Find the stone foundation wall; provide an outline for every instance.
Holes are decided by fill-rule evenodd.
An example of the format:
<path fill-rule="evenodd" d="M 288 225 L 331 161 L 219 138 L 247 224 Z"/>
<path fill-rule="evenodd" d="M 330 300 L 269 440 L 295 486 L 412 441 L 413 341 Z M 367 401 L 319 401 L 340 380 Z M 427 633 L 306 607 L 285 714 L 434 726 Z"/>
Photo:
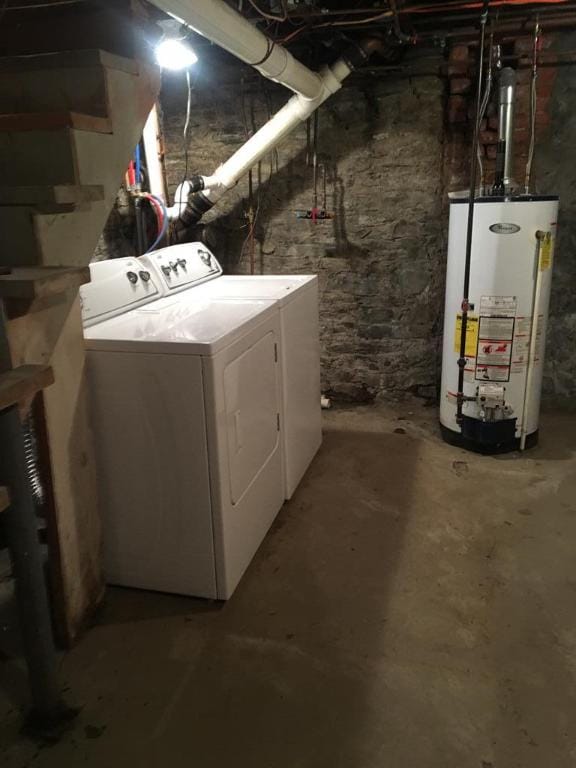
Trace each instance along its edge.
<path fill-rule="evenodd" d="M 414 394 L 434 400 L 438 396 L 447 221 L 447 193 L 468 186 L 471 122 L 474 106 L 475 48 L 455 45 L 444 60 L 429 57 L 425 75 L 417 59 L 407 56 L 399 70 L 355 75 L 319 111 L 317 206 L 326 209 L 331 218 L 314 222 L 297 216 L 315 206 L 311 147 L 304 124 L 256 168 L 205 217 L 204 236 L 228 273 L 317 273 L 320 279 L 323 389 L 337 399 L 360 401 Z M 541 67 L 538 82 L 537 139 L 534 174 L 537 192 L 560 195 L 561 207 L 550 318 L 544 395 L 556 404 L 575 400 L 576 392 L 576 188 L 574 182 L 576 67 Z M 187 166 L 189 173 L 211 173 L 289 98 L 287 91 L 220 57 L 213 62 L 203 53 L 193 84 Z M 171 195 L 187 171 L 182 133 L 187 94 L 184 76 L 166 75 L 162 95 L 168 183 Z M 134 254 L 133 224 L 126 196 L 121 195 L 99 246 L 97 258 Z M 520 72 L 516 116 L 516 174 L 522 180 L 528 144 L 528 68 Z M 491 105 L 482 127 L 481 142 L 487 182 L 493 177 L 495 137 L 495 104 Z M 563 35 L 544 39 L 544 55 L 575 50 L 576 35 Z M 515 42 L 516 63 L 529 63 L 531 43 L 528 38 Z"/>
<path fill-rule="evenodd" d="M 363 401 L 412 393 L 434 399 L 438 381 L 445 254 L 442 180 L 444 124 L 444 83 L 438 76 L 371 75 L 354 78 L 318 110 L 318 207 L 325 207 L 332 218 L 315 222 L 297 217 L 297 213 L 314 207 L 313 174 L 305 124 L 288 138 L 273 157 L 266 158 L 253 173 L 253 202 L 249 201 L 249 178 L 244 178 L 205 218 L 207 240 L 227 271 L 267 273 L 318 273 L 320 283 L 323 390 L 336 398 Z M 248 133 L 263 122 L 287 100 L 287 91 L 260 82 L 253 88 L 233 81 L 215 88 L 209 78 L 200 76 L 194 90 L 188 161 L 190 172 L 209 173 L 243 143 Z M 163 107 L 168 181 L 171 193 L 183 177 L 185 164 L 182 135 L 185 94 L 174 82 L 164 89 Z M 250 217 L 255 216 L 252 240 Z"/>

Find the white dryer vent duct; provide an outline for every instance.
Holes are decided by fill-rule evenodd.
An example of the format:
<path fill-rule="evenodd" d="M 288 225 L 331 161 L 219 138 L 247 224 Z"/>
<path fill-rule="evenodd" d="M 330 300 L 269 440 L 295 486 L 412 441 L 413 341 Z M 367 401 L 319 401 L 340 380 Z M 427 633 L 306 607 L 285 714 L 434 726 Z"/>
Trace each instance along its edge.
<path fill-rule="evenodd" d="M 207 211 L 253 166 L 287 137 L 297 125 L 309 118 L 320 105 L 341 87 L 343 80 L 358 66 L 367 60 L 372 52 L 382 47 L 378 39 L 369 39 L 358 45 L 352 45 L 335 64 L 315 73 L 299 62 L 285 49 L 271 40 L 222 0 L 153 0 L 154 4 L 197 32 L 252 66 L 269 79 L 282 84 L 294 92 L 294 96 L 228 160 L 209 176 L 194 176 L 183 190 L 177 191 L 176 204 L 171 210 L 172 217 L 177 218 L 175 240 L 187 240 L 186 230 L 194 226 Z"/>

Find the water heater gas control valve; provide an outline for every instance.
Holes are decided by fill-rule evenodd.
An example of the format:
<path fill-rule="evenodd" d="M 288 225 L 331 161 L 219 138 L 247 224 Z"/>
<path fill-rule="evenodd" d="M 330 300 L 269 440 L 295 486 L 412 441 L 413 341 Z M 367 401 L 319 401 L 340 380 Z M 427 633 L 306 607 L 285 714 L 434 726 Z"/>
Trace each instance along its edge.
<path fill-rule="evenodd" d="M 502 384 L 490 382 L 485 382 L 478 385 L 477 390 L 477 402 L 480 409 L 480 414 L 483 420 L 492 421 L 509 417 L 513 410 L 510 405 L 506 403 L 506 387 Z"/>

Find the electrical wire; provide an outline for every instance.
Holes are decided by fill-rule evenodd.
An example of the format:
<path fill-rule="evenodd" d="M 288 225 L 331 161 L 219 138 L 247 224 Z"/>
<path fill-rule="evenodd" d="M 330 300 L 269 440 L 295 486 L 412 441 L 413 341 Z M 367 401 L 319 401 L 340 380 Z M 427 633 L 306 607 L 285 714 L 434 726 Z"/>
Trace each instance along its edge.
<path fill-rule="evenodd" d="M 481 103 L 480 114 L 480 121 L 482 121 L 484 117 L 490 97 L 492 82 L 492 61 L 493 57 L 492 53 L 493 49 L 493 32 L 491 32 L 488 46 L 489 56 L 488 66 L 486 75 L 485 88 Z M 481 196 L 484 194 L 484 169 L 480 144 L 478 141 L 477 148 L 477 157 L 479 169 L 479 191 Z"/>
<path fill-rule="evenodd" d="M 304 32 L 335 27 L 344 27 L 361 26 L 375 22 L 393 18 L 397 23 L 399 16 L 406 14 L 435 14 L 441 11 L 462 11 L 479 9 L 483 5 L 482 0 L 472 0 L 472 2 L 448 2 L 435 5 L 434 3 L 400 7 L 395 11 L 390 9 L 362 19 L 350 19 L 345 16 L 360 13 L 369 13 L 369 8 L 362 9 L 354 8 L 341 11 L 333 11 L 329 13 L 342 17 L 336 21 L 327 21 L 319 23 L 311 23 L 311 19 L 326 16 L 322 13 L 299 15 L 307 20 L 294 31 L 283 37 L 279 38 L 277 42 L 285 44 L 294 40 Z M 543 5 L 560 6 L 569 4 L 569 0 L 517 0 L 491 0 L 490 7 L 522 7 L 528 5 Z"/>
<path fill-rule="evenodd" d="M 530 94 L 530 140 L 527 160 L 525 174 L 525 181 L 524 188 L 525 194 L 529 194 L 531 173 L 535 146 L 536 120 L 537 94 L 537 84 L 538 50 L 540 38 L 540 27 L 537 19 L 535 26 L 534 33 L 533 60 Z"/>
<path fill-rule="evenodd" d="M 274 15 L 262 10 L 254 0 L 248 0 L 251 6 L 257 11 L 259 15 L 265 19 L 275 21 L 284 22 L 288 20 L 287 9 L 284 0 L 281 0 L 283 11 L 283 16 Z"/>
<path fill-rule="evenodd" d="M 186 68 L 187 97 L 187 101 L 185 122 L 183 130 L 184 171 L 181 181 L 177 188 L 178 188 L 187 181 L 189 166 L 189 136 L 188 138 L 190 124 L 192 92 L 193 88 L 190 75 L 190 70 Z M 182 205 L 182 200 L 177 201 L 175 198 L 174 203 L 179 204 L 178 215 L 178 220 L 182 222 L 181 216 L 186 207 Z"/>
<path fill-rule="evenodd" d="M 190 124 L 191 108 L 192 87 L 189 68 L 186 71 L 187 93 L 187 100 L 186 115 L 183 133 L 185 164 L 185 169 L 183 181 L 187 180 L 188 172 L 188 163 L 189 159 L 188 142 L 188 136 Z"/>
<path fill-rule="evenodd" d="M 355 26 L 370 23 L 384 19 L 393 17 L 394 15 L 393 11 L 389 10 L 382 13 L 360 20 L 330 22 L 314 25 L 314 28 L 321 28 L 337 26 Z M 558 0 L 563 1 L 565 0 Z"/>

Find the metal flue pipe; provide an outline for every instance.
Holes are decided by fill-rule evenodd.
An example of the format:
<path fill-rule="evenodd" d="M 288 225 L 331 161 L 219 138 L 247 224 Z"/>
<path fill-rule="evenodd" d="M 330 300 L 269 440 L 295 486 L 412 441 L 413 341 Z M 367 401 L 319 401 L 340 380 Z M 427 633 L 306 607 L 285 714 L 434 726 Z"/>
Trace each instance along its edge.
<path fill-rule="evenodd" d="M 495 191 L 504 194 L 508 193 L 513 185 L 512 175 L 513 171 L 513 127 L 516 74 L 511 67 L 502 68 L 499 78 L 498 96 L 499 110 L 499 120 L 497 156 L 495 182 Z"/>

